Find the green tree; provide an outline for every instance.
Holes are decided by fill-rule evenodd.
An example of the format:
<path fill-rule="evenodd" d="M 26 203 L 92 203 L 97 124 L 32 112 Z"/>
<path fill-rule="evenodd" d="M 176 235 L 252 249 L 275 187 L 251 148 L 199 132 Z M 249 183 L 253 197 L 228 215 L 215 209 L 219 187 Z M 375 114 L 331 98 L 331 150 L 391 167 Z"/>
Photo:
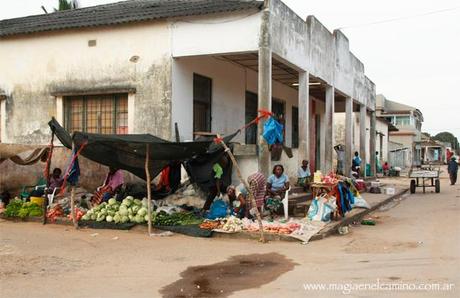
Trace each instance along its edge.
<path fill-rule="evenodd" d="M 457 138 L 451 133 L 449 132 L 441 132 L 434 136 L 433 139 L 443 142 L 447 142 L 451 143 L 452 149 L 458 153 L 459 149 L 460 149 L 460 145 Z"/>
<path fill-rule="evenodd" d="M 58 8 L 54 8 L 54 11 L 60 11 L 67 10 L 76 9 L 80 7 L 78 0 L 58 0 Z"/>

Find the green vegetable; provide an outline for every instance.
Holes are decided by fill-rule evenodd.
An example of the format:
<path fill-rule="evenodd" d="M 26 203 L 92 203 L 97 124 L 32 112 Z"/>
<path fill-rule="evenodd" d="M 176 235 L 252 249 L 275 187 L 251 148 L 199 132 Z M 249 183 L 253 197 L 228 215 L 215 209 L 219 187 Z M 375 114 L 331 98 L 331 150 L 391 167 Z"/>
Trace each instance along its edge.
<path fill-rule="evenodd" d="M 17 217 L 19 214 L 19 212 L 22 207 L 23 203 L 21 200 L 16 199 L 11 201 L 10 202 L 7 206 L 5 212 L 4 212 L 6 216 L 11 217 Z"/>
<path fill-rule="evenodd" d="M 40 216 L 43 214 L 42 211 L 42 207 L 34 203 L 29 202 L 25 203 L 24 203 L 20 200 L 12 200 L 8 205 L 5 211 L 5 215 L 9 217 L 19 217 L 23 219 L 29 216 Z"/>
<path fill-rule="evenodd" d="M 108 205 L 115 205 L 117 202 L 115 198 L 112 198 L 108 200 Z"/>
<path fill-rule="evenodd" d="M 125 216 L 129 215 L 128 214 L 128 209 L 125 205 L 121 205 L 119 209 L 119 211 L 120 215 Z"/>
<path fill-rule="evenodd" d="M 118 224 L 119 223 L 121 222 L 121 216 L 119 214 L 115 214 L 114 219 L 113 217 L 114 222 Z"/>
<path fill-rule="evenodd" d="M 147 208 L 142 207 L 142 209 L 141 207 L 137 213 L 138 214 L 142 216 L 145 216 L 148 212 Z"/>

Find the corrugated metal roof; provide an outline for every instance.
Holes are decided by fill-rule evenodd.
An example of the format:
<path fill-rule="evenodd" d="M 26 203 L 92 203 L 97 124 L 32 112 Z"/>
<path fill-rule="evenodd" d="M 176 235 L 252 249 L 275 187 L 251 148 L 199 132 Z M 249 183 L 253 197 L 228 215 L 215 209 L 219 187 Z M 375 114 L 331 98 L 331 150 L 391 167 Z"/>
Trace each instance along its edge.
<path fill-rule="evenodd" d="M 109 4 L 64 11 L 26 17 L 2 20 L 0 22 L 0 36 L 3 37 L 14 35 L 68 29 L 112 25 L 135 22 L 155 20 L 167 18 L 209 14 L 226 12 L 241 11 L 255 9 L 261 9 L 263 5 L 263 1 L 250 0 L 132 0 Z"/>

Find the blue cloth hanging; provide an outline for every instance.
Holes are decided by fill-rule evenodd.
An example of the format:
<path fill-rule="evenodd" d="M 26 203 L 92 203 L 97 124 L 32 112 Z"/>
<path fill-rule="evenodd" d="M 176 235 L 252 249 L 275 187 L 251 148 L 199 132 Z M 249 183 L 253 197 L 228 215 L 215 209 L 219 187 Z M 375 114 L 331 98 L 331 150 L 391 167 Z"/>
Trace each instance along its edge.
<path fill-rule="evenodd" d="M 76 186 L 79 180 L 80 172 L 78 157 L 77 157 L 72 165 L 72 167 L 69 173 L 69 175 L 67 179 L 68 183 L 73 186 Z M 76 149 L 75 149 L 72 155 L 72 157 L 75 156 L 76 152 Z"/>
<path fill-rule="evenodd" d="M 269 145 L 272 145 L 276 143 L 283 143 L 283 130 L 284 126 L 277 121 L 274 117 L 270 117 L 266 122 L 264 126 L 263 136 Z"/>

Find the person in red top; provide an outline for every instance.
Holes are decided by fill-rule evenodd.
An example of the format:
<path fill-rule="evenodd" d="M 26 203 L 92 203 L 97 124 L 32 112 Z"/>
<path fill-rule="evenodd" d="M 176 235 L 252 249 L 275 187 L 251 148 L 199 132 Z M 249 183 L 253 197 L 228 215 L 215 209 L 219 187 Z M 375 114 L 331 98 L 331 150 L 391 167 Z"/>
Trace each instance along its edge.
<path fill-rule="evenodd" d="M 383 166 L 382 167 L 383 172 L 384 176 L 388 176 L 389 174 L 390 167 L 388 163 L 389 162 L 385 162 Z"/>

